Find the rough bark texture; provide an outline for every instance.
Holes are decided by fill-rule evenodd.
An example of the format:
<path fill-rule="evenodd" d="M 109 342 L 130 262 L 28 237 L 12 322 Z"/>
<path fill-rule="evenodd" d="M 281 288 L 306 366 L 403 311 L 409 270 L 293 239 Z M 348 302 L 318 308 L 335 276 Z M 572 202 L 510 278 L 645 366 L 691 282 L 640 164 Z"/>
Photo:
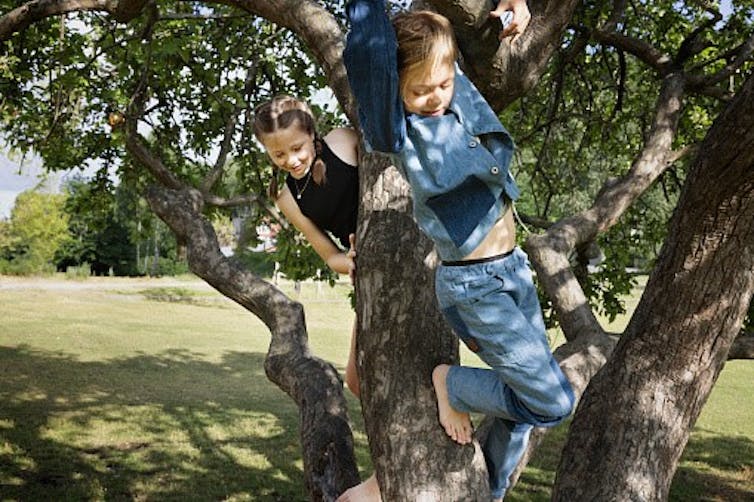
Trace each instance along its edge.
<path fill-rule="evenodd" d="M 299 406 L 305 481 L 311 500 L 331 501 L 359 480 L 353 450 L 353 443 L 341 381 L 336 370 L 328 363 L 312 355 L 308 347 L 303 308 L 300 304 L 289 299 L 274 286 L 258 278 L 237 262 L 222 255 L 212 225 L 201 215 L 202 203 L 200 192 L 192 189 L 175 190 L 153 187 L 146 193 L 151 209 L 169 225 L 179 240 L 186 243 L 190 269 L 227 297 L 232 299 L 257 316 L 268 326 L 272 335 L 270 347 L 265 362 L 266 375 L 291 397 Z"/>
<path fill-rule="evenodd" d="M 411 216 L 408 187 L 394 167 L 385 168 L 384 159 L 371 155 L 360 166 L 363 192 L 360 220 L 361 224 L 357 238 L 359 272 L 356 286 L 359 326 L 357 344 L 362 406 L 374 464 L 385 501 L 425 501 L 490 500 L 484 459 L 479 448 L 474 446 L 461 447 L 450 441 L 439 425 L 431 375 L 432 369 L 441 362 L 458 362 L 458 343 L 437 310 L 434 294 L 434 255 L 430 241 L 420 234 Z"/>
<path fill-rule="evenodd" d="M 754 288 L 754 77 L 750 79 L 710 130 L 688 176 L 661 255 L 634 316 L 606 366 L 594 377 L 576 413 L 558 472 L 553 500 L 665 500 L 679 459 L 692 428 L 727 357 L 729 348 L 738 334 Z"/>
<path fill-rule="evenodd" d="M 561 36 L 577 5 L 578 1 L 528 0 L 532 17 L 529 27 L 512 46 L 509 40 L 501 42 L 497 38 L 501 30 L 500 20 L 490 19 L 488 15 L 492 7 L 492 2 L 473 0 L 427 0 L 436 10 L 450 19 L 453 24 L 465 64 L 466 71 L 479 87 L 493 108 L 500 110 L 522 96 L 538 82 L 554 52 L 560 47 Z"/>
<path fill-rule="evenodd" d="M 109 13 L 117 21 L 125 23 L 131 21 L 140 14 L 146 4 L 146 0 L 32 0 L 7 13 L 0 17 L 0 41 L 9 39 L 12 35 L 25 29 L 32 24 L 48 17 L 63 15 L 70 12 L 85 11 L 100 11 Z"/>

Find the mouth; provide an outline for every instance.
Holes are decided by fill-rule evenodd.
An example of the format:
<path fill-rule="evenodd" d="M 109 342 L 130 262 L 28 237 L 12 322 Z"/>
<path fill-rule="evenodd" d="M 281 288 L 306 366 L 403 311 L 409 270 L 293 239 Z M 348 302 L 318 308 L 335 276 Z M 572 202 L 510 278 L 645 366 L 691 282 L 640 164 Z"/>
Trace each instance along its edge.
<path fill-rule="evenodd" d="M 426 111 L 422 113 L 424 114 L 422 115 L 435 117 L 443 115 L 445 112 L 445 108 L 440 108 L 442 109 L 431 110 L 433 111 Z"/>
<path fill-rule="evenodd" d="M 300 164 L 300 165 L 290 168 L 289 171 L 294 177 L 299 179 L 306 175 L 308 171 L 308 167 L 304 164 Z"/>

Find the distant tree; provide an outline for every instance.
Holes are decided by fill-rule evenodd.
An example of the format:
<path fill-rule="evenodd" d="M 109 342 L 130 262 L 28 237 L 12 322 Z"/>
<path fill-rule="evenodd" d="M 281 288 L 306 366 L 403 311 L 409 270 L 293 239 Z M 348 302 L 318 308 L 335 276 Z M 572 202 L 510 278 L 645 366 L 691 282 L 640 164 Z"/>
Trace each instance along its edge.
<path fill-rule="evenodd" d="M 136 254 L 134 245 L 131 240 L 129 231 L 118 208 L 116 196 L 117 188 L 103 169 L 91 181 L 81 176 L 73 177 L 66 183 L 65 189 L 68 195 L 64 208 L 69 220 L 69 231 L 71 236 L 58 251 L 56 258 L 57 268 L 64 270 L 67 266 L 88 264 L 93 274 L 102 275 L 111 272 L 117 276 L 137 274 Z"/>
<path fill-rule="evenodd" d="M 2 272 L 17 274 L 36 274 L 54 271 L 53 259 L 57 251 L 69 237 L 68 230 L 68 217 L 64 211 L 65 195 L 47 194 L 32 190 L 19 193 L 11 213 L 10 222 L 0 234 L 0 243 L 3 247 L 2 252 L 4 259 Z"/>
<path fill-rule="evenodd" d="M 3 254 L 7 250 L 11 248 L 13 243 L 13 238 L 11 234 L 11 229 L 10 220 L 0 219 L 0 259 L 6 258 Z"/>

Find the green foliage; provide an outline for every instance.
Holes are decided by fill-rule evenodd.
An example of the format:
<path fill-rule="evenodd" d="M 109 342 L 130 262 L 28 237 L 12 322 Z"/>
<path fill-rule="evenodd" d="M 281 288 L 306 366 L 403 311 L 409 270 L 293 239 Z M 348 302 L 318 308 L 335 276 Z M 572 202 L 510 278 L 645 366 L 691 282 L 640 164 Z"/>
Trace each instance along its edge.
<path fill-rule="evenodd" d="M 0 253 L 3 253 L 0 258 L 6 258 L 5 253 L 7 253 L 15 247 L 15 240 L 12 234 L 12 227 L 10 221 L 2 219 L 0 219 Z"/>
<path fill-rule="evenodd" d="M 65 277 L 68 279 L 84 279 L 88 278 L 91 274 L 91 265 L 85 262 L 78 266 L 73 265 L 65 267 Z"/>
<path fill-rule="evenodd" d="M 280 264 L 280 270 L 288 279 L 299 281 L 311 278 L 326 281 L 332 286 L 339 276 L 325 265 L 313 249 L 295 229 L 291 228 L 278 232 L 276 250 L 269 255 Z"/>
<path fill-rule="evenodd" d="M 39 21 L 4 44 L 0 61 L 2 91 L 0 120 L 10 147 L 20 151 L 33 151 L 44 159 L 47 169 L 65 169 L 103 162 L 132 190 L 141 193 L 152 180 L 126 153 L 120 134 L 107 125 L 108 112 L 115 110 L 137 118 L 153 152 L 183 180 L 196 186 L 213 166 L 230 115 L 239 113 L 229 152 L 230 167 L 214 189 L 215 194 L 224 197 L 248 193 L 264 194 L 272 174 L 272 167 L 251 134 L 249 123 L 254 106 L 274 95 L 287 92 L 307 100 L 326 84 L 322 72 L 313 65 L 299 40 L 273 24 L 230 6 L 157 3 L 128 25 L 119 24 L 106 17 L 86 12 Z M 154 223 L 143 217 L 145 208 L 134 208 L 135 225 L 121 221 L 134 243 L 154 236 Z M 314 105 L 322 132 L 344 121 L 333 109 Z M 257 206 L 248 211 L 251 229 L 269 215 Z M 79 261 L 91 260 L 91 247 L 69 250 Z M 313 261 L 310 271 L 323 266 L 320 259 L 302 250 L 301 256 Z M 138 91 L 147 103 L 144 113 L 133 107 Z M 231 210 L 207 207 L 208 215 L 213 221 L 221 211 L 231 217 Z M 137 271 L 153 271 L 156 265 L 142 266 L 143 254 Z M 341 12 L 343 7 L 332 1 L 334 10 Z M 301 246 L 300 241 L 292 240 L 290 246 Z"/>
<path fill-rule="evenodd" d="M 257 252 L 246 249 L 241 249 L 235 254 L 235 258 L 239 260 L 247 269 L 256 275 L 263 278 L 272 278 L 275 268 L 275 262 L 274 257 L 271 253 L 263 252 Z"/>
<path fill-rule="evenodd" d="M 125 151 L 121 135 L 107 125 L 108 112 L 116 110 L 138 120 L 139 128 L 163 163 L 186 182 L 197 185 L 212 168 L 230 116 L 239 117 L 231 136 L 228 168 L 212 191 L 220 197 L 257 194 L 265 203 L 231 209 L 206 207 L 209 220 L 245 215 L 247 230 L 270 220 L 265 191 L 275 172 L 251 134 L 249 123 L 256 105 L 279 93 L 290 93 L 308 101 L 327 84 L 301 41 L 283 28 L 228 5 L 157 2 L 125 26 L 97 13 L 80 12 L 39 21 L 0 45 L 0 125 L 9 146 L 19 151 L 33 151 L 44 159 L 46 167 L 53 170 L 104 164 L 134 196 L 118 202 L 118 211 L 130 218 L 113 217 L 136 248 L 136 273 L 159 273 L 160 262 L 146 257 L 166 256 L 164 227 L 152 219 L 140 194 L 153 179 Z M 519 203 L 522 212 L 552 221 L 587 207 L 606 178 L 626 173 L 646 137 L 659 84 L 655 71 L 629 54 L 584 38 L 608 18 L 613 3 L 588 0 L 581 3 L 566 32 L 560 50 L 536 88 L 504 113 L 503 121 L 511 129 L 520 149 L 514 167 L 525 196 Z M 599 242 L 608 260 L 615 260 L 586 285 L 593 303 L 611 302 L 627 284 L 618 265 L 629 263 L 644 269 L 653 263 L 686 171 L 683 160 L 672 167 L 642 200 L 640 210 Z M 671 57 L 677 57 L 686 37 L 711 17 L 702 3 L 661 1 L 630 3 L 618 31 L 653 44 Z M 733 14 L 725 21 L 701 31 L 701 39 L 709 45 L 696 55 L 678 59 L 679 68 L 710 74 L 732 61 L 736 47 L 752 35 L 752 1 L 732 1 Z M 691 95 L 685 101 L 676 147 L 698 143 L 724 104 L 709 97 Z M 277 258 L 288 276 L 307 278 L 327 268 L 294 231 L 279 234 Z M 321 134 L 345 120 L 330 103 L 313 103 Z M 753 66 L 749 62 L 727 84 L 736 89 Z M 79 262 L 91 260 L 91 246 L 69 251 Z M 323 2 L 341 21 L 343 1 Z M 620 312 L 619 303 L 611 303 L 604 312 Z M 17 4 L 0 0 L 5 13 Z M 115 251 L 111 258 L 124 257 L 126 251 Z M 244 241 L 253 246 L 254 237 L 247 235 Z M 145 110 L 133 106 L 143 99 Z M 329 270 L 322 278 L 332 280 Z"/>
<path fill-rule="evenodd" d="M 538 85 L 503 114 L 502 119 L 510 128 L 519 148 L 513 169 L 524 190 L 518 205 L 520 212 L 551 222 L 589 207 L 605 181 L 626 173 L 636 159 L 651 125 L 660 82 L 655 70 L 631 55 L 584 37 L 607 19 L 614 4 L 591 0 L 581 4 L 570 23 L 561 48 Z M 687 159 L 682 159 L 669 168 L 608 233 L 599 237 L 599 245 L 606 257 L 595 273 L 580 278 L 590 303 L 611 318 L 625 310 L 618 298 L 630 289 L 632 282 L 626 267 L 647 271 L 652 267 L 666 235 L 667 224 L 675 206 L 686 174 Z M 752 2 L 734 2 L 734 12 L 728 21 L 702 30 L 702 39 L 710 45 L 697 55 L 684 60 L 681 48 L 686 37 L 711 17 L 698 2 L 678 3 L 664 1 L 629 4 L 625 20 L 619 27 L 620 32 L 651 43 L 670 56 L 678 59 L 679 66 L 696 73 L 713 73 L 732 58 L 728 52 L 754 34 Z M 700 142 L 725 103 L 711 98 L 690 93 L 685 99 L 675 146 L 679 148 Z M 727 85 L 734 90 L 743 83 L 743 78 L 754 66 L 750 61 Z"/>
<path fill-rule="evenodd" d="M 64 211 L 65 195 L 47 194 L 31 190 L 19 193 L 11 213 L 10 221 L 0 226 L 0 257 L 2 261 L 0 273 L 23 275 L 36 274 L 48 274 L 55 271 L 53 260 L 56 253 L 69 237 L 67 230 L 68 218 Z"/>
<path fill-rule="evenodd" d="M 108 274 L 111 270 L 114 275 L 136 275 L 137 271 L 135 244 L 131 241 L 127 226 L 129 219 L 119 209 L 117 189 L 104 170 L 100 170 L 92 180 L 86 180 L 80 177 L 74 177 L 67 182 L 66 189 L 68 196 L 65 209 L 69 217 L 69 230 L 72 238 L 58 252 L 56 257 L 59 269 L 65 270 L 69 267 L 90 263 L 92 272 L 98 275 Z"/>

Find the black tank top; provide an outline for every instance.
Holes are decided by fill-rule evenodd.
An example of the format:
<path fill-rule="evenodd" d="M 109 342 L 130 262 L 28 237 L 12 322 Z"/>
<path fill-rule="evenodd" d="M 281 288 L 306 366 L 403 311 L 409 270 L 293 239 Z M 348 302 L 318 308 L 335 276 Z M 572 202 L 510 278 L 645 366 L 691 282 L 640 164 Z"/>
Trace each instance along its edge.
<path fill-rule="evenodd" d="M 346 163 L 334 154 L 327 144 L 320 140 L 322 147 L 320 157 L 325 164 L 326 168 L 325 182 L 320 186 L 312 179 L 306 184 L 306 177 L 298 181 L 298 187 L 295 180 L 289 173 L 285 182 L 303 214 L 309 218 L 321 230 L 330 232 L 346 250 L 350 247 L 348 234 L 355 233 L 356 228 L 358 205 L 358 173 L 356 168 Z M 300 193 L 300 198 L 296 197 Z"/>

